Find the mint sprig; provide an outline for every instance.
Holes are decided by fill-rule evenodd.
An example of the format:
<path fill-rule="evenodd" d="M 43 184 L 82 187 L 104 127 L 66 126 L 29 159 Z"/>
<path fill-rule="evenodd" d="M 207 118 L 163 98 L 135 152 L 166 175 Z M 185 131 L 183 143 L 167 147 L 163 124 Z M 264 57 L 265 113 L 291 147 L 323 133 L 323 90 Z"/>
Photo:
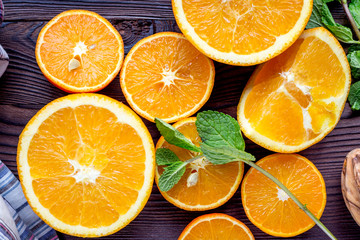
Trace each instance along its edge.
<path fill-rule="evenodd" d="M 169 191 L 173 186 L 179 182 L 181 178 L 184 174 L 186 170 L 186 168 L 187 162 L 183 162 L 179 161 L 180 162 L 175 162 L 170 165 L 171 166 L 166 167 L 162 175 L 160 176 L 159 181 L 159 186 L 162 191 Z"/>
<path fill-rule="evenodd" d="M 288 188 L 272 175 L 260 167 L 255 162 L 255 157 L 245 151 L 245 142 L 242 136 L 238 122 L 230 116 L 216 111 L 207 111 L 198 113 L 196 123 L 197 130 L 202 140 L 201 148 L 197 149 L 200 154 L 197 156 L 184 162 L 180 161 L 170 149 L 157 149 L 156 156 L 156 161 L 158 165 L 166 165 L 163 172 L 160 177 L 158 185 L 161 191 L 168 191 L 174 187 L 180 180 L 186 171 L 186 166 L 194 161 L 203 159 L 215 164 L 224 164 L 232 162 L 244 162 L 257 170 L 269 178 L 283 190 L 321 229 L 332 239 L 337 239 L 307 208 L 306 205 L 302 204 L 289 190 Z M 170 139 L 170 143 L 189 150 L 193 149 L 192 143 L 189 145 L 190 140 L 185 140 L 185 136 L 172 126 L 159 119 L 156 119 L 156 125 L 165 139 Z M 196 182 L 194 182 L 190 178 L 192 187 Z"/>
<path fill-rule="evenodd" d="M 157 165 L 170 165 L 173 163 L 177 162 L 181 162 L 180 160 L 174 152 L 169 149 L 165 148 L 159 148 L 156 152 L 155 158 L 156 156 L 156 161 Z"/>

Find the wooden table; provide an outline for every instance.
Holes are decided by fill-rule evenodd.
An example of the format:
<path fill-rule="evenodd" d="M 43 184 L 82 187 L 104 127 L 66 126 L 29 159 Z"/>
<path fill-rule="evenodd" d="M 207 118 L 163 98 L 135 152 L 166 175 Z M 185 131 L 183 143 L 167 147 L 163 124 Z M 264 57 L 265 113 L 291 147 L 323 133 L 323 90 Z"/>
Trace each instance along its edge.
<path fill-rule="evenodd" d="M 62 11 L 72 9 L 85 9 L 94 11 L 109 19 L 123 37 L 126 53 L 139 40 L 154 33 L 166 31 L 179 31 L 173 16 L 170 0 L 78 0 L 74 1 L 54 0 L 45 1 L 25 0 L 4 0 L 5 10 L 5 20 L 0 29 L 0 43 L 10 55 L 10 64 L 6 74 L 0 79 L 0 158 L 17 176 L 16 163 L 16 153 L 18 137 L 26 123 L 38 110 L 51 101 L 67 94 L 55 87 L 47 81 L 36 64 L 34 52 L 36 40 L 39 32 L 46 22 Z M 347 103 L 341 119 L 336 128 L 324 139 L 319 143 L 300 153 L 313 161 L 322 174 L 326 182 L 328 201 L 321 221 L 340 239 L 360 239 L 360 229 L 351 217 L 343 201 L 340 184 L 340 176 L 344 157 L 351 150 L 360 145 L 360 120 L 359 113 L 353 113 Z M 119 232 L 102 239 L 162 239 L 167 240 L 176 239 L 184 228 L 191 220 L 200 215 L 211 212 L 222 212 L 233 216 L 245 223 L 251 230 L 257 239 L 276 239 L 264 233 L 254 226 L 247 218 L 242 207 L 239 189 L 230 201 L 220 208 L 211 211 L 201 212 L 188 212 L 175 207 L 164 199 L 154 184 L 150 199 L 143 211 L 133 222 Z M 216 63 L 216 80 L 213 92 L 208 102 L 203 109 L 211 109 L 221 111 L 236 117 L 236 109 L 242 90 L 255 67 L 237 67 Z M 118 76 L 109 86 L 100 92 L 125 103 L 127 103 L 121 91 Z M 321 230 L 316 226 L 307 232 L 292 239 L 307 239 L 318 240 L 327 238 Z M 246 139 L 247 150 L 259 159 L 271 153 Z M 337 21 L 341 23 L 346 23 L 346 19 L 340 6 L 336 3 L 331 3 L 331 9 Z M 144 120 L 156 143 L 159 138 L 159 134 L 153 123 Z M 61 239 L 79 239 L 68 235 L 59 234 Z"/>

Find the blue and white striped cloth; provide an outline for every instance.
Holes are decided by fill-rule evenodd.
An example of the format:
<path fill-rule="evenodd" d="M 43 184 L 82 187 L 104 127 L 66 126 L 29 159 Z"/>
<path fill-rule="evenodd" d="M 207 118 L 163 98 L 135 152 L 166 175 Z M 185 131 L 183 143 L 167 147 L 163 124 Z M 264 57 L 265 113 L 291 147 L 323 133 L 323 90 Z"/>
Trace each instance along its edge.
<path fill-rule="evenodd" d="M 6 221 L 1 219 L 6 217 L 4 213 L 0 218 L 0 240 L 5 240 L 12 239 L 17 240 L 19 236 L 21 240 L 58 240 L 58 237 L 55 231 L 42 221 L 33 211 L 27 202 L 22 190 L 20 183 L 12 173 L 0 159 L 0 194 L 4 200 L 10 214 L 16 225 L 16 229 L 12 230 L 10 228 Z M 18 236 L 15 232 L 17 228 Z"/>

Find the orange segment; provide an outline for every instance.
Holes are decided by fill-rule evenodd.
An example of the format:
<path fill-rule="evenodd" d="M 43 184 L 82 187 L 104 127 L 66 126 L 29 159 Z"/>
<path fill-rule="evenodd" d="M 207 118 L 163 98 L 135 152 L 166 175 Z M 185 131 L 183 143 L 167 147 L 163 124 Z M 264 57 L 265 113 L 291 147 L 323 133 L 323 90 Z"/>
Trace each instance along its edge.
<path fill-rule="evenodd" d="M 244 1 L 230 0 L 212 1 L 214 0 L 172 0 L 173 4 L 173 9 L 176 20 L 181 30 L 188 39 L 203 53 L 213 59 L 221 62 L 236 65 L 254 65 L 265 61 L 281 53 L 293 43 L 299 36 L 305 27 L 310 17 L 312 9 L 312 0 L 265 1 L 261 0 L 248 0 Z"/>
<path fill-rule="evenodd" d="M 200 239 L 213 240 L 221 239 L 242 240 L 255 240 L 254 236 L 245 224 L 234 218 L 228 215 L 219 213 L 213 213 L 211 214 L 203 215 L 195 219 L 190 223 L 187 226 L 183 231 L 178 239 L 179 240 L 196 240 Z"/>
<path fill-rule="evenodd" d="M 244 178 L 241 189 L 242 201 L 245 212 L 251 222 L 263 231 L 273 236 L 286 237 L 290 237 L 298 235 L 312 228 L 315 224 L 288 196 L 287 194 L 268 178 L 255 169 L 251 168 Z M 306 158 L 296 154 L 274 154 L 264 158 L 257 162 L 259 166 L 267 171 L 280 181 L 318 218 L 320 218 L 324 210 L 326 202 L 326 193 L 325 184 L 321 174 L 313 164 Z"/>
<path fill-rule="evenodd" d="M 93 12 L 82 10 L 72 10 L 61 13 L 44 26 L 39 35 L 36 47 L 36 58 L 39 66 L 44 75 L 56 86 L 68 92 L 93 92 L 101 90 L 111 82 L 119 72 L 121 67 L 124 55 L 124 48 L 122 38 L 115 28 L 105 19 L 99 15 Z"/>
<path fill-rule="evenodd" d="M 110 98 L 96 94 L 76 94 L 61 98 L 50 103 L 37 113 L 27 125 L 20 137 L 18 148 L 18 171 L 25 195 L 33 209 L 44 221 L 57 230 L 68 234 L 86 237 L 104 236 L 119 230 L 128 224 L 143 208 L 150 194 L 153 181 L 154 157 L 154 149 L 151 137 L 145 126 L 137 115 L 126 106 Z"/>
<path fill-rule="evenodd" d="M 187 166 L 186 172 L 177 184 L 170 190 L 166 192 L 160 191 L 166 200 L 178 207 L 190 211 L 202 211 L 215 208 L 220 206 L 227 202 L 233 195 L 236 191 L 239 185 L 243 175 L 243 162 L 234 162 L 222 165 L 214 165 L 204 158 L 200 158 Z M 193 117 L 182 120 L 172 125 L 177 129 L 195 144 L 198 145 L 201 140 L 197 132 L 195 124 L 196 118 Z M 173 151 L 178 156 L 181 161 L 185 161 L 194 157 L 199 154 L 170 144 L 161 137 L 156 145 L 156 149 L 161 148 L 167 148 Z M 156 166 L 155 179 L 157 184 L 160 176 L 164 170 L 163 166 Z M 188 180 L 191 174 L 197 174 L 197 181 L 191 186 L 188 185 Z"/>
<path fill-rule="evenodd" d="M 127 100 L 133 109 L 141 116 L 151 121 L 156 117 L 160 118 L 168 122 L 174 122 L 180 119 L 192 115 L 204 105 L 210 96 L 214 82 L 215 69 L 212 61 L 202 54 L 181 34 L 177 33 L 166 32 L 152 35 L 138 42 L 130 51 L 125 60 L 120 79 L 122 90 Z"/>
<path fill-rule="evenodd" d="M 258 67 L 252 75 L 243 92 L 238 108 L 238 120 L 245 135 L 258 144 L 273 151 L 282 152 L 296 152 L 304 149 L 318 142 L 328 134 L 335 126 L 339 120 L 348 94 L 351 81 L 349 65 L 342 47 L 332 34 L 322 27 L 304 31 L 304 34 L 287 50 L 282 54 Z"/>

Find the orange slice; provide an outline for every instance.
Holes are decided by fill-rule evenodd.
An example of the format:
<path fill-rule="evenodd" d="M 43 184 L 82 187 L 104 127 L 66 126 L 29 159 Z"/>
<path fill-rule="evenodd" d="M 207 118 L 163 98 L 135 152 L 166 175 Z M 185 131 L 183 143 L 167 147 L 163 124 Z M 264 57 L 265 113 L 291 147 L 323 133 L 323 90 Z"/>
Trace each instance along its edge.
<path fill-rule="evenodd" d="M 174 205 L 185 210 L 192 211 L 202 211 L 216 208 L 227 202 L 234 194 L 238 188 L 243 175 L 243 162 L 234 162 L 222 165 L 214 165 L 204 158 L 199 158 L 188 165 L 185 173 L 177 184 L 170 190 L 166 192 L 160 191 L 165 199 Z M 186 137 L 192 141 L 195 145 L 199 146 L 200 138 L 195 125 L 196 117 L 180 120 L 172 126 L 180 131 Z M 171 150 L 178 156 L 181 161 L 186 161 L 200 154 L 169 144 L 162 136 L 156 145 L 156 149 L 161 148 L 167 148 Z M 157 185 L 161 174 L 164 170 L 164 166 L 156 166 L 155 178 Z"/>
<path fill-rule="evenodd" d="M 255 169 L 251 168 L 245 176 L 241 188 L 242 202 L 247 216 L 251 222 L 263 231 L 273 236 L 286 237 L 290 237 L 298 235 L 312 228 L 315 224 L 295 203 L 294 201 L 289 198 L 287 194 L 268 178 Z M 315 166 L 309 160 L 302 156 L 295 154 L 273 154 L 258 161 L 257 164 L 275 177 L 281 182 L 318 218 L 320 218 L 325 208 L 326 200 L 326 192 L 325 183 L 321 174 Z"/>
<path fill-rule="evenodd" d="M 278 152 L 296 152 L 304 149 L 320 141 L 335 127 L 339 120 L 345 104 L 351 83 L 350 68 L 344 50 L 332 34 L 324 28 L 315 28 L 305 31 L 293 45 L 281 55 L 259 66 L 252 75 L 243 92 L 238 107 L 238 120 L 245 135 L 259 145 L 270 150 Z"/>
<path fill-rule="evenodd" d="M 108 235 L 115 232 L 129 224 L 141 211 L 149 198 L 153 183 L 155 161 L 154 160 L 154 148 L 151 136 L 142 121 L 130 108 L 115 100 L 99 94 L 74 94 L 56 100 L 48 104 L 35 115 L 26 126 L 21 135 L 18 146 L 17 162 L 19 175 L 25 196 L 34 211 L 47 223 L 56 230 L 69 234 L 84 237 L 94 237 Z"/>
<path fill-rule="evenodd" d="M 139 41 L 130 51 L 126 57 L 120 78 L 122 90 L 130 106 L 141 116 L 151 121 L 156 117 L 160 118 L 167 122 L 174 122 L 190 116 L 199 110 L 206 102 L 209 98 L 214 84 L 215 69 L 212 61 L 198 51 L 182 34 L 169 32 L 155 34 Z"/>
<path fill-rule="evenodd" d="M 240 221 L 228 215 L 219 213 L 211 213 L 213 214 L 208 214 L 198 217 L 188 224 L 181 234 L 178 240 L 200 240 L 198 239 L 207 240 L 227 240 L 225 239 L 234 240 L 255 240 L 254 236 L 246 225 Z"/>
<path fill-rule="evenodd" d="M 184 35 L 202 52 L 209 57 L 217 61 L 234 65 L 253 65 L 264 62 L 278 55 L 294 43 L 304 29 L 311 15 L 313 2 L 312 0 L 295 0 L 279 1 L 247 0 L 243 1 L 235 0 L 172 0 L 173 10 L 177 23 Z"/>
<path fill-rule="evenodd" d="M 124 58 L 124 48 L 122 38 L 116 29 L 104 18 L 93 12 L 82 10 L 69 10 L 58 15 L 45 25 L 38 36 L 35 52 L 37 62 L 42 72 L 49 81 L 62 90 L 69 92 L 93 92 L 101 90 L 111 82 L 119 72 Z"/>

